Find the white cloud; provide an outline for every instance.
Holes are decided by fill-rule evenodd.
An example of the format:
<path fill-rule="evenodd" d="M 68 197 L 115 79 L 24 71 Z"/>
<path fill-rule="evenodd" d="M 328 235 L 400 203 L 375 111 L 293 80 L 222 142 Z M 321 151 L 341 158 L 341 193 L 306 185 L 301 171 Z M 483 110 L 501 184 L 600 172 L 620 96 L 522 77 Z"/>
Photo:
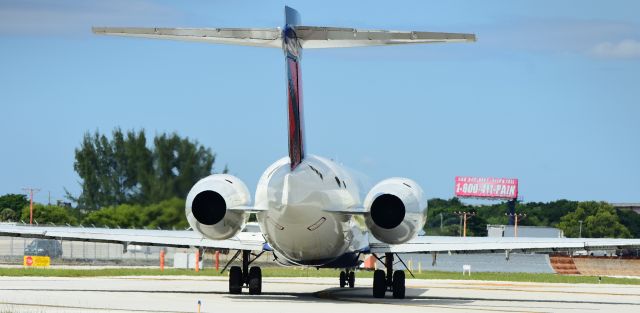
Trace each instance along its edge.
<path fill-rule="evenodd" d="M 591 53 L 596 56 L 604 58 L 640 58 L 640 42 L 632 39 L 626 39 L 615 43 L 607 42 L 603 42 L 598 44 L 591 49 Z"/>

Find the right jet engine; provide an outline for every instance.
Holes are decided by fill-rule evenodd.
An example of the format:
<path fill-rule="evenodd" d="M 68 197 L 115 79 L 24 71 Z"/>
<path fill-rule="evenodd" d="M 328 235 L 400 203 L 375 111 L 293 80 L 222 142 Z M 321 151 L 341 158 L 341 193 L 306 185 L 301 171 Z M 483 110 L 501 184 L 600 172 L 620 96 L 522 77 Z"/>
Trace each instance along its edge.
<path fill-rule="evenodd" d="M 427 214 L 427 202 L 420 186 L 412 180 L 405 178 L 390 178 L 382 181 L 373 187 L 366 197 L 364 203 L 367 212 L 365 216 L 366 226 L 374 237 L 382 242 L 390 244 L 400 244 L 405 243 L 414 238 L 424 226 Z"/>

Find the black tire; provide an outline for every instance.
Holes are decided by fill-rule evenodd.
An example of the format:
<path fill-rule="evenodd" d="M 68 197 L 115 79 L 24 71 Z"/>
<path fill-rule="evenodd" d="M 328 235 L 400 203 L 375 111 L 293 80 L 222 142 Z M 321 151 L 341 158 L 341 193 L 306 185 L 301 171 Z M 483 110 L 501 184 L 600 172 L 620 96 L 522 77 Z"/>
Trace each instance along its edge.
<path fill-rule="evenodd" d="M 386 290 L 386 283 L 385 272 L 382 270 L 377 270 L 374 272 L 373 285 L 373 297 L 376 298 L 384 298 Z"/>
<path fill-rule="evenodd" d="M 340 284 L 340 288 L 344 288 L 346 286 L 347 282 L 347 277 L 345 272 L 343 271 L 341 271 L 339 275 Z"/>
<path fill-rule="evenodd" d="M 348 275 L 348 282 L 349 288 L 354 288 L 355 286 L 355 272 L 351 271 Z"/>
<path fill-rule="evenodd" d="M 229 271 L 229 293 L 232 294 L 241 294 L 242 290 L 242 271 L 240 267 L 238 266 L 232 266 Z"/>
<path fill-rule="evenodd" d="M 261 268 L 259 267 L 251 267 L 249 271 L 249 294 L 252 295 L 261 295 L 262 279 Z"/>
<path fill-rule="evenodd" d="M 398 270 L 394 272 L 393 277 L 392 288 L 393 286 L 393 298 L 400 299 L 404 299 L 405 297 L 405 275 L 404 271 Z"/>

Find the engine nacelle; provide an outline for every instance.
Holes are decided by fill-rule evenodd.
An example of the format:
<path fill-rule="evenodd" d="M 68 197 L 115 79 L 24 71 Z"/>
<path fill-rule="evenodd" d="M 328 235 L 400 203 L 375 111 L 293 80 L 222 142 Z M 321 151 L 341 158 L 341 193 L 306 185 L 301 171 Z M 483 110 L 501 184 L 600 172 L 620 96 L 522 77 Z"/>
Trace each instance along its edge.
<path fill-rule="evenodd" d="M 392 244 L 401 244 L 407 242 L 415 237 L 423 227 L 425 223 L 427 214 L 427 201 L 420 186 L 412 180 L 404 178 L 390 178 L 383 181 L 374 186 L 365 198 L 364 205 L 368 212 L 365 216 L 365 221 L 368 228 L 372 235 L 377 239 L 385 243 Z"/>
<path fill-rule="evenodd" d="M 239 179 L 233 176 L 224 174 L 214 174 L 199 180 L 191 189 L 188 194 L 186 199 L 185 212 L 188 222 L 193 229 L 205 237 L 210 239 L 221 240 L 227 239 L 232 237 L 242 230 L 248 218 L 249 214 L 244 211 L 238 210 L 233 210 L 234 207 L 249 206 L 251 202 L 250 194 L 246 185 Z"/>

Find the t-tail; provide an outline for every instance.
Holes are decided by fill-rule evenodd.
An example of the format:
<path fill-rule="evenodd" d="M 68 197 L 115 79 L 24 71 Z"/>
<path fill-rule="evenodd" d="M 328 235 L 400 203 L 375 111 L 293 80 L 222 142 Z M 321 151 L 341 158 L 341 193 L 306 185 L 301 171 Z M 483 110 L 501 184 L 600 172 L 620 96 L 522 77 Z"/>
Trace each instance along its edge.
<path fill-rule="evenodd" d="M 410 31 L 364 30 L 349 28 L 302 26 L 299 12 L 289 7 L 285 7 L 285 24 L 283 29 L 277 28 L 141 28 L 119 27 L 93 27 L 93 32 L 97 34 L 179 40 L 275 48 L 280 48 L 284 50 L 287 75 L 288 122 L 288 139 L 289 155 L 292 172 L 303 161 L 305 154 L 302 90 L 300 63 L 303 48 L 339 48 L 407 44 L 456 42 L 472 42 L 476 40 L 475 34 Z"/>

